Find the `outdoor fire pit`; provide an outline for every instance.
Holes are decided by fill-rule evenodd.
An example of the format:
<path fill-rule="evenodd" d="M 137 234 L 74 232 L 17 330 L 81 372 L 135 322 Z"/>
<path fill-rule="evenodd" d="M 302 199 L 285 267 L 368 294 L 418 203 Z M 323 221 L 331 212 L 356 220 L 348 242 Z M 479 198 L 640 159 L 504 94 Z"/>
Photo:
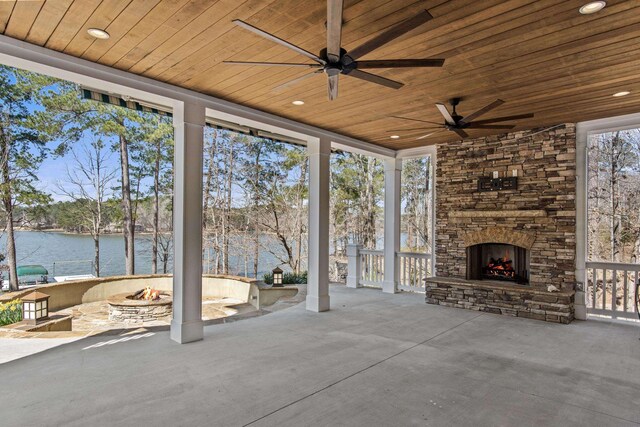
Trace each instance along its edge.
<path fill-rule="evenodd" d="M 164 319 L 172 314 L 172 294 L 168 291 L 159 291 L 148 287 L 135 293 L 119 294 L 109 297 L 107 301 L 109 305 L 109 320 L 120 322 L 129 322 L 140 323 Z"/>

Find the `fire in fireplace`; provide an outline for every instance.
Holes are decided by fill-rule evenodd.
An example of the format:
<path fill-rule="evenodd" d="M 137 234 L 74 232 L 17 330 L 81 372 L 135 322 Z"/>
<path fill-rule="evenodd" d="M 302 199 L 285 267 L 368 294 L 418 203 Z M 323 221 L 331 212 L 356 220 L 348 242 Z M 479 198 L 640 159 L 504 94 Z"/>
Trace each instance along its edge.
<path fill-rule="evenodd" d="M 524 248 L 508 244 L 502 244 L 491 243 L 471 246 L 467 248 L 467 279 L 476 280 L 501 280 L 515 282 L 519 284 L 528 284 L 528 270 L 529 258 L 528 251 Z"/>

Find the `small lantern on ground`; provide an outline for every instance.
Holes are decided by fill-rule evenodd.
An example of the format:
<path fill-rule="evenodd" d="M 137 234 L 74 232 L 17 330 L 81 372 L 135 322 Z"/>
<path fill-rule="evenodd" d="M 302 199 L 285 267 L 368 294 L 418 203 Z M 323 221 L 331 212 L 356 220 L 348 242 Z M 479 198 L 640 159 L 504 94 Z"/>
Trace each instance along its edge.
<path fill-rule="evenodd" d="M 277 267 L 272 271 L 273 281 L 273 287 L 283 287 L 283 271 L 278 267 Z"/>
<path fill-rule="evenodd" d="M 47 320 L 49 315 L 48 306 L 49 295 L 36 291 L 27 295 L 22 298 L 22 313 L 24 322 L 34 325 L 44 320 Z"/>

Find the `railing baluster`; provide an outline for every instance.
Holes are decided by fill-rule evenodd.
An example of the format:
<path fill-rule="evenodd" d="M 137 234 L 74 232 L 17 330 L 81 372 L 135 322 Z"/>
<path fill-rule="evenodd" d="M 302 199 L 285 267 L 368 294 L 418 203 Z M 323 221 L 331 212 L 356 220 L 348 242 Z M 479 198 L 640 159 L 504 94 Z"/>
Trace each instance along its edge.
<path fill-rule="evenodd" d="M 611 308 L 614 313 L 617 309 L 617 271 L 618 270 L 614 269 L 612 275 L 612 292 Z"/>
<path fill-rule="evenodd" d="M 633 292 L 630 294 L 633 295 L 633 303 L 631 306 L 631 311 L 637 311 L 638 306 L 636 304 L 636 298 L 638 298 L 638 296 L 636 294 L 636 290 L 638 287 L 638 277 L 638 271 L 636 271 L 636 277 L 634 281 L 633 282 Z"/>
<path fill-rule="evenodd" d="M 593 268 L 593 272 L 592 291 L 592 308 L 596 308 L 596 302 L 597 276 L 597 272 L 596 268 Z"/>
<path fill-rule="evenodd" d="M 404 272 L 403 285 L 405 285 L 405 287 L 408 283 L 408 279 L 407 260 L 408 258 L 405 256 L 402 257 L 403 261 L 403 268 Z"/>
<path fill-rule="evenodd" d="M 603 269 L 603 281 L 602 304 L 602 309 L 605 310 L 606 310 L 606 293 L 607 283 L 606 279 L 607 273 L 607 269 Z"/>
<path fill-rule="evenodd" d="M 624 272 L 623 289 L 623 311 L 626 312 L 628 311 L 628 273 L 629 273 L 625 268 Z"/>
<path fill-rule="evenodd" d="M 418 270 L 418 260 L 417 258 L 413 258 L 413 266 L 411 280 L 411 287 L 415 287 L 417 270 Z"/>

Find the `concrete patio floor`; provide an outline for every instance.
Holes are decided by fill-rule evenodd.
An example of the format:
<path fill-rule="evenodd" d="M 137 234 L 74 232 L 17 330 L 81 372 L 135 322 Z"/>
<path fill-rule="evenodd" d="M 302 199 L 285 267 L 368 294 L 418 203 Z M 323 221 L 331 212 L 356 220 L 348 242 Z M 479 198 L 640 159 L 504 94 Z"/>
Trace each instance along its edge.
<path fill-rule="evenodd" d="M 0 408 L 0 422 L 3 426 L 28 425 L 102 426 L 107 425 L 312 426 L 316 425 L 373 426 L 429 425 L 442 426 L 550 425 L 615 426 L 640 425 L 640 326 L 599 321 L 577 322 L 567 326 L 424 304 L 423 295 L 408 294 L 388 295 L 376 290 L 331 286 L 332 311 L 318 314 L 307 312 L 302 304 L 264 316 L 233 323 L 205 327 L 205 341 L 180 346 L 168 340 L 168 330 L 122 336 L 93 336 L 1 365 L 0 374 L 6 395 Z"/>

